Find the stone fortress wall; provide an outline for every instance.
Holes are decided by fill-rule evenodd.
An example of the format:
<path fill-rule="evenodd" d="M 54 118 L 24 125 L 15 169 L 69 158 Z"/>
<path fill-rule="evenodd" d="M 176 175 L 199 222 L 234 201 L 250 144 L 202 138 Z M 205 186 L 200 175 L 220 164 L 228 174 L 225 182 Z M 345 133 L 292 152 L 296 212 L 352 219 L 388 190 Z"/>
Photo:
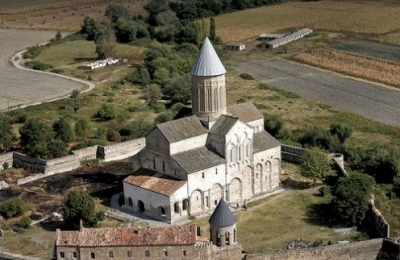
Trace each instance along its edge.
<path fill-rule="evenodd" d="M 34 172 L 38 172 L 38 174 L 19 179 L 17 183 L 18 185 L 30 182 L 42 178 L 56 174 L 73 170 L 80 167 L 80 162 L 85 160 L 98 159 L 106 162 L 111 161 L 124 159 L 133 156 L 145 147 L 145 137 L 106 146 L 102 146 L 98 145 L 77 150 L 71 151 L 72 154 L 64 157 L 47 160 L 36 158 L 17 152 L 12 152 L 0 155 L 0 169 L 1 171 L 7 162 L 8 167 L 24 168 Z"/>

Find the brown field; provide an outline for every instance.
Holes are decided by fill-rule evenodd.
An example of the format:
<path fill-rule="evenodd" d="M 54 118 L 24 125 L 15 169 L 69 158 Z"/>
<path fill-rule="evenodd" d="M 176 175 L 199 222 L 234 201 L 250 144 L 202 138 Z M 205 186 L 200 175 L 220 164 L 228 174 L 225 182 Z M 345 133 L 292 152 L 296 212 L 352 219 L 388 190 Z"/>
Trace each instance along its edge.
<path fill-rule="evenodd" d="M 27 4 L 11 5 L 7 2 L 6 8 L 2 8 L 4 4 L 0 4 L 0 17 L 0 28 L 31 29 L 56 30 L 65 31 L 78 31 L 80 28 L 84 17 L 87 16 L 97 19 L 105 19 L 104 13 L 106 8 L 110 1 L 104 0 L 88 0 L 84 1 L 76 0 L 66 2 L 62 0 L 44 1 L 44 3 L 38 4 L 29 0 L 25 0 Z M 145 14 L 143 7 L 145 0 L 118 0 L 111 3 L 119 3 L 125 6 L 134 14 Z"/>
<path fill-rule="evenodd" d="M 400 70 L 400 63 L 396 62 L 392 62 L 385 60 L 361 55 L 353 53 L 325 48 L 318 48 L 312 49 L 297 54 L 292 57 L 295 60 L 300 62 L 338 72 L 352 76 L 386 84 L 400 88 L 400 77 L 397 75 Z"/>
<path fill-rule="evenodd" d="M 216 17 L 217 34 L 222 38 L 223 42 L 234 41 L 241 41 L 256 37 L 260 34 L 266 32 L 286 32 L 295 29 L 306 27 L 319 31 L 349 32 L 363 34 L 368 34 L 368 36 L 376 37 L 383 34 L 394 33 L 400 29 L 400 25 L 395 17 L 400 17 L 400 5 L 383 2 L 365 2 L 361 3 L 351 2 L 344 2 L 332 0 L 324 0 L 326 1 L 308 2 L 290 2 L 279 5 L 262 7 L 223 15 Z M 395 44 L 399 44 L 398 37 L 394 37 L 396 40 Z"/>

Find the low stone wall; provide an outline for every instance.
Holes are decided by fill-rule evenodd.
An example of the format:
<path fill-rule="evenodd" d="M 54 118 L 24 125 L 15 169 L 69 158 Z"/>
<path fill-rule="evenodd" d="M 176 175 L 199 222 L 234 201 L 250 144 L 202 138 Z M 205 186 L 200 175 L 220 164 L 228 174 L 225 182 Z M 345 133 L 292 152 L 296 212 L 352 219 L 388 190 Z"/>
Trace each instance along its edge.
<path fill-rule="evenodd" d="M 311 259 L 314 260 L 324 260 L 328 259 L 333 260 L 345 260 L 349 259 L 360 260 L 358 259 L 367 260 L 375 260 L 381 248 L 383 239 L 374 239 L 365 241 L 357 242 L 341 245 L 338 244 L 334 245 L 311 248 L 304 249 L 290 250 L 276 253 L 266 254 L 250 254 L 246 255 L 245 259 L 248 260 L 307 260 Z"/>
<path fill-rule="evenodd" d="M 145 138 L 139 138 L 132 140 L 128 141 L 114 144 L 106 146 L 99 146 L 97 151 L 98 157 L 102 159 L 106 162 L 116 160 L 118 160 L 130 157 L 136 154 L 146 146 Z"/>
<path fill-rule="evenodd" d="M 396 260 L 400 259 L 400 238 L 396 237 L 398 238 L 385 238 L 383 241 L 382 246 L 379 253 L 377 258 L 375 259 L 390 260 Z"/>
<path fill-rule="evenodd" d="M 0 170 L 3 170 L 3 166 L 5 162 L 6 163 L 8 164 L 8 167 L 12 167 L 13 159 L 13 152 L 8 152 L 10 153 L 1 154 L 0 157 Z"/>
<path fill-rule="evenodd" d="M 388 223 L 378 209 L 374 206 L 372 201 L 371 206 L 372 207 L 368 210 L 367 215 L 367 220 L 368 220 L 370 224 L 369 226 L 376 235 L 380 236 L 385 238 L 390 237 L 390 227 Z"/>
<path fill-rule="evenodd" d="M 13 152 L 0 155 L 0 170 L 2 170 L 2 166 L 4 162 L 8 163 L 9 167 L 23 168 L 38 173 L 18 180 L 17 183 L 19 185 L 52 175 L 73 170 L 80 167 L 80 162 L 85 160 L 98 159 L 105 161 L 121 160 L 132 156 L 136 154 L 145 147 L 145 138 L 140 138 L 107 146 L 100 146 L 96 145 L 94 146 L 72 151 L 72 154 L 67 156 L 50 160 L 45 160 L 36 158 L 17 152 Z"/>
<path fill-rule="evenodd" d="M 305 148 L 294 146 L 281 144 L 281 159 L 285 161 L 296 163 L 298 163 L 300 158 L 306 151 L 306 149 Z"/>

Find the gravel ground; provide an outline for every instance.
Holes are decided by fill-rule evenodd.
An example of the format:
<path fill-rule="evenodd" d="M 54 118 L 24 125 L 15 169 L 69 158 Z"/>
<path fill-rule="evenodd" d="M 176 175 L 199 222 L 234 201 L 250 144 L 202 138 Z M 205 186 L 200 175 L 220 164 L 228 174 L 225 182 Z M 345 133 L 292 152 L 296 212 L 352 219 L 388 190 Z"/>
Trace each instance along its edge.
<path fill-rule="evenodd" d="M 370 119 L 389 125 L 400 127 L 400 91 L 367 82 L 346 77 L 336 74 L 283 60 L 255 60 L 239 64 L 235 69 L 241 73 L 246 73 L 251 75 L 258 80 L 268 84 L 299 95 L 299 96 L 324 103 L 345 111 L 352 112 Z"/>
<path fill-rule="evenodd" d="M 85 86 L 81 83 L 77 82 L 54 75 L 18 69 L 10 65 L 8 61 L 14 53 L 36 44 L 45 42 L 54 37 L 55 32 L 51 31 L 13 30 L 5 29 L 0 29 L 0 107 L 0 111 L 10 107 L 36 103 L 49 100 L 68 95 L 75 89 L 83 89 Z"/>

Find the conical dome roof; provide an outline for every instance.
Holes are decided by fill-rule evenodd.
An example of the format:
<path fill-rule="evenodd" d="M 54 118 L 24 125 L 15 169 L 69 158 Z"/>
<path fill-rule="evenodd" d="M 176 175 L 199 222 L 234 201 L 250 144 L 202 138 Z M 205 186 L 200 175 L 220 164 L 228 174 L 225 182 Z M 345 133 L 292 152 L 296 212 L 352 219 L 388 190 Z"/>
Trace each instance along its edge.
<path fill-rule="evenodd" d="M 236 223 L 236 219 L 223 199 L 221 199 L 221 200 L 215 209 L 209 220 L 209 224 L 210 224 L 217 227 L 223 227 L 230 226 Z"/>
<path fill-rule="evenodd" d="M 194 64 L 191 71 L 191 75 L 200 76 L 213 76 L 225 74 L 226 70 L 218 56 L 208 37 L 206 37 Z"/>

